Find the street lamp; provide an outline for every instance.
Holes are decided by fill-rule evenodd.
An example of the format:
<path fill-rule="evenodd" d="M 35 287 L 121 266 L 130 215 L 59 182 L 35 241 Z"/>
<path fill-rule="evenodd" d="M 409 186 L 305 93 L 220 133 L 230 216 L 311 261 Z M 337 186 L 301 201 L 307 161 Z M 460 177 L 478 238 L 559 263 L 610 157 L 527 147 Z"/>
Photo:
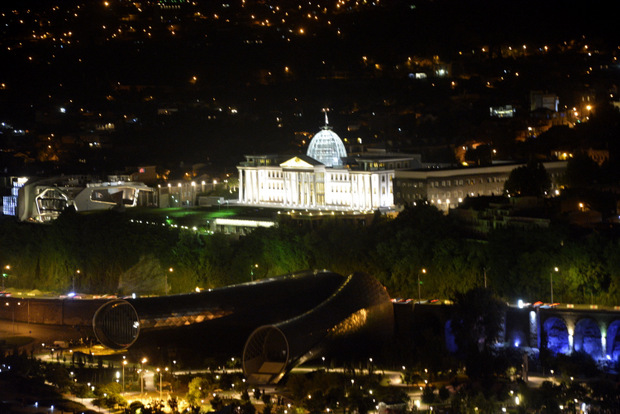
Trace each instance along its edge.
<path fill-rule="evenodd" d="M 251 280 L 254 281 L 254 269 L 258 269 L 259 265 L 258 264 L 254 264 L 251 268 L 250 275 L 251 273 Z"/>
<path fill-rule="evenodd" d="M 12 303 L 7 301 L 6 304 L 5 302 L 6 307 L 10 307 L 12 315 L 12 331 L 14 335 L 16 330 L 15 323 L 15 307 L 17 306 L 21 306 L 21 302 L 12 302 Z"/>
<path fill-rule="evenodd" d="M 78 268 L 74 274 L 73 273 L 72 282 L 72 292 L 75 293 L 75 282 L 76 274 L 78 275 L 80 274 L 80 270 Z"/>
<path fill-rule="evenodd" d="M 421 303 L 421 285 L 420 274 L 419 272 L 417 276 L 418 292 L 418 303 Z M 426 269 L 422 267 L 421 272 L 422 274 L 426 274 Z"/>
<path fill-rule="evenodd" d="M 145 356 L 141 361 L 141 396 L 144 392 L 144 365 L 147 361 L 147 359 Z"/>
<path fill-rule="evenodd" d="M 162 374 L 160 369 L 159 366 L 156 370 L 159 376 L 160 388 L 159 396 L 160 402 L 162 399 Z"/>
<path fill-rule="evenodd" d="M 9 274 L 8 273 L 11 268 L 11 266 L 7 264 L 7 265 L 4 266 L 4 270 L 2 274 L 2 288 L 3 292 L 5 288 L 5 279 L 8 278 Z"/>
<path fill-rule="evenodd" d="M 157 368 L 157 371 L 159 375 L 160 395 L 160 400 L 162 400 L 163 402 L 162 395 L 162 387 L 163 371 L 160 370 L 160 368 Z M 168 371 L 168 369 L 166 366 L 165 371 Z"/>
<path fill-rule="evenodd" d="M 174 269 L 175 268 L 171 267 L 168 269 L 168 273 L 167 273 L 165 273 L 165 281 L 164 292 L 166 296 L 168 293 L 168 274 L 169 272 L 171 275 L 174 271 Z"/>
<path fill-rule="evenodd" d="M 555 303 L 554 302 L 553 293 L 553 273 L 556 272 L 556 273 L 559 272 L 559 268 L 558 267 L 554 267 L 553 272 L 550 272 L 550 294 L 551 304 Z"/>
<path fill-rule="evenodd" d="M 127 360 L 125 359 L 123 359 L 122 364 L 122 392 L 124 395 L 125 391 L 125 374 L 124 376 L 125 367 L 127 364 Z"/>

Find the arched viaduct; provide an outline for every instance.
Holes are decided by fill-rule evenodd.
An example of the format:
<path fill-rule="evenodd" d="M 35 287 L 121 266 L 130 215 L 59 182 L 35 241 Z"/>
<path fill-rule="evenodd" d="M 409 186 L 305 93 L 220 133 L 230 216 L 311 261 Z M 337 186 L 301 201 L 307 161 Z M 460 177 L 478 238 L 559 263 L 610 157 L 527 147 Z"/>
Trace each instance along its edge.
<path fill-rule="evenodd" d="M 508 306 L 504 319 L 504 328 L 498 341 L 506 346 L 547 350 L 553 355 L 563 354 L 568 355 L 574 352 L 585 352 L 598 361 L 606 360 L 616 362 L 620 361 L 620 306 L 612 307 L 602 307 L 595 305 L 568 305 L 551 306 Z M 401 328 L 397 333 L 403 334 L 406 330 L 402 326 L 410 323 L 412 329 L 421 324 L 431 322 L 442 325 L 446 349 L 451 352 L 457 349 L 449 326 L 454 315 L 450 305 L 440 304 L 395 304 L 396 326 Z M 401 308 L 411 306 L 410 313 Z"/>

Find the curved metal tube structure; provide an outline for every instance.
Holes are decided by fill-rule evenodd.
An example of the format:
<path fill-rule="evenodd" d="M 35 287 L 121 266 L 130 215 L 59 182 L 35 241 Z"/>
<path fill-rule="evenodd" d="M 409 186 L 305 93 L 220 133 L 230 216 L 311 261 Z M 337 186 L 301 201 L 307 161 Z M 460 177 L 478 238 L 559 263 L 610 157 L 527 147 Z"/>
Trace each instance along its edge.
<path fill-rule="evenodd" d="M 308 271 L 294 274 L 195 293 L 179 295 L 113 300 L 100 307 L 93 317 L 93 327 L 96 338 L 106 347 L 118 350 L 127 348 L 137 343 L 152 340 L 172 340 L 183 341 L 188 334 L 197 339 L 211 328 L 223 336 L 229 338 L 233 335 L 242 335 L 240 347 L 247 336 L 258 326 L 276 322 L 293 317 L 315 307 L 331 295 L 345 281 L 343 276 L 332 272 L 324 271 Z"/>
<path fill-rule="evenodd" d="M 93 317 L 93 329 L 96 337 L 103 345 L 116 350 L 127 348 L 133 344 L 137 339 L 140 327 L 139 318 L 135 308 L 128 302 L 124 300 L 113 300 L 100 307 L 95 313 Z"/>
<path fill-rule="evenodd" d="M 252 333 L 246 342 L 243 352 L 243 370 L 250 383 L 269 384 L 277 383 L 288 371 L 325 351 L 349 345 L 362 338 L 365 342 L 384 339 L 393 334 L 393 308 L 388 294 L 382 285 L 373 277 L 364 273 L 354 273 L 348 277 L 340 287 L 320 305 L 298 316 L 276 324 L 261 326 Z"/>
<path fill-rule="evenodd" d="M 140 345 L 155 347 L 164 343 L 182 347 L 190 343 L 199 345 L 202 350 L 215 348 L 217 344 L 225 346 L 228 352 L 243 352 L 243 371 L 251 383 L 265 384 L 276 383 L 292 368 L 323 353 L 345 349 L 347 353 L 389 338 L 393 333 L 394 319 L 392 303 L 386 290 L 374 277 L 364 273 L 354 273 L 347 277 L 328 271 L 311 271 L 198 293 L 111 301 L 98 308 L 93 318 L 94 334 L 103 345 L 118 350 Z"/>

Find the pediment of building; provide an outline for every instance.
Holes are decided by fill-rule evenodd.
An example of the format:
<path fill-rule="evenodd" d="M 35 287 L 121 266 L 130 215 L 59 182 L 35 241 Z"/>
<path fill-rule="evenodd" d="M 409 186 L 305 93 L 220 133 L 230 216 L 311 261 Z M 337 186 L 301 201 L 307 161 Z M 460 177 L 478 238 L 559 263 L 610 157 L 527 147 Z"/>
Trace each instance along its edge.
<path fill-rule="evenodd" d="M 281 167 L 286 168 L 313 168 L 317 165 L 321 164 L 307 156 L 302 157 L 296 156 L 280 164 Z"/>

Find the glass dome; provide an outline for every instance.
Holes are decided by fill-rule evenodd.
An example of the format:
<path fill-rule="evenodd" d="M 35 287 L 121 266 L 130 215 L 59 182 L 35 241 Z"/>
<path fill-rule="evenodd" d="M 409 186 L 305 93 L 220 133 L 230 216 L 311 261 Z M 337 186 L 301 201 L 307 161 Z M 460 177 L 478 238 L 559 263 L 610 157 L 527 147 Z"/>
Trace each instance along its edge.
<path fill-rule="evenodd" d="M 338 166 L 342 166 L 343 164 L 342 158 L 345 158 L 347 155 L 345 147 L 340 137 L 327 126 L 326 126 L 314 136 L 310 142 L 306 155 L 316 160 L 329 167 Z"/>

